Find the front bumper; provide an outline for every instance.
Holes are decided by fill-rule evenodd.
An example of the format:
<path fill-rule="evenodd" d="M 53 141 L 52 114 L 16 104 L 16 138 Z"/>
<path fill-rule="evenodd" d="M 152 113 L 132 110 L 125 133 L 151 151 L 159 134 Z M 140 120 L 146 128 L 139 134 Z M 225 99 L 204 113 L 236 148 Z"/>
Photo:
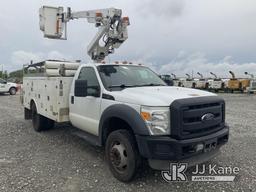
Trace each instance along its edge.
<path fill-rule="evenodd" d="M 199 137 L 190 139 L 180 140 L 175 139 L 168 136 L 143 136 L 137 135 L 136 138 L 138 145 L 139 151 L 142 157 L 152 160 L 161 160 L 180 161 L 187 160 L 191 158 L 199 157 L 205 155 L 214 153 L 214 151 L 218 151 L 218 149 L 228 141 L 229 133 L 229 128 L 227 125 L 222 129 L 209 135 Z M 197 150 L 196 147 L 199 144 L 203 145 L 203 150 Z"/>

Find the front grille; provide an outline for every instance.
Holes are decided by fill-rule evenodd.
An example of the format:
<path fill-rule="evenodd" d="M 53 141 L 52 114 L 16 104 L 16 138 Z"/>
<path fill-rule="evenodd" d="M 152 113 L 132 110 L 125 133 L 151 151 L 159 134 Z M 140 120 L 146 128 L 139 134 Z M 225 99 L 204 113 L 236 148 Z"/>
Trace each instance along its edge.
<path fill-rule="evenodd" d="M 171 125 L 172 129 L 171 131 L 172 135 L 178 139 L 186 139 L 198 137 L 210 134 L 219 130 L 223 128 L 225 124 L 225 104 L 224 100 L 218 97 L 199 97 L 197 98 L 183 99 L 175 101 L 171 106 Z M 208 119 L 203 122 L 202 118 L 205 114 L 210 114 L 212 115 L 211 119 Z"/>

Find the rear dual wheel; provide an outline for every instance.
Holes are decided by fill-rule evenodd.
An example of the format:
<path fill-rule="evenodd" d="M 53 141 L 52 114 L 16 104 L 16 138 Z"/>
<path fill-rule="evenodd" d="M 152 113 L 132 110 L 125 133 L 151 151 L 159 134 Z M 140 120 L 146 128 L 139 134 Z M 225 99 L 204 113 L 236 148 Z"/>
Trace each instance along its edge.
<path fill-rule="evenodd" d="M 37 109 L 35 104 L 33 103 L 31 108 L 32 112 L 32 121 L 33 127 L 36 132 L 40 132 L 43 131 L 48 130 L 54 127 L 55 122 L 54 121 L 43 116 L 37 113 Z"/>

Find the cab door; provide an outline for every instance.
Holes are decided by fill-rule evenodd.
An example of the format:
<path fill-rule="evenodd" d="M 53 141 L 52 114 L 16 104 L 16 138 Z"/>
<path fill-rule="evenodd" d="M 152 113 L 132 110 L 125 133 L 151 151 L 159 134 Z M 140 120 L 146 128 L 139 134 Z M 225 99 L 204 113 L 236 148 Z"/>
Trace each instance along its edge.
<path fill-rule="evenodd" d="M 1 79 L 0 80 L 0 92 L 7 92 L 8 91 L 7 88 L 7 84 L 5 80 Z"/>
<path fill-rule="evenodd" d="M 99 120 L 100 116 L 101 94 L 101 90 L 99 82 L 94 68 L 92 67 L 82 67 L 79 74 L 77 78 L 77 80 L 83 81 L 87 81 L 87 91 L 86 89 L 87 95 L 85 96 L 76 96 L 74 90 L 71 91 L 70 112 L 70 120 L 73 125 L 78 128 L 88 132 L 94 135 L 98 135 Z M 76 85 L 73 86 L 73 90 L 75 86 Z"/>

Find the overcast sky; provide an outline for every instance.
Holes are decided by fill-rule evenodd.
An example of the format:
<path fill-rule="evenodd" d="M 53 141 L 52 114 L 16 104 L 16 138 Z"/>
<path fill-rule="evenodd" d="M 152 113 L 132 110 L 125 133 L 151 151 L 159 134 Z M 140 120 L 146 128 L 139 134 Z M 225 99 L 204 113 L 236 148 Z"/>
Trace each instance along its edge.
<path fill-rule="evenodd" d="M 175 73 L 179 76 L 184 76 L 184 74 L 198 71 L 209 77 L 209 71 L 216 72 L 219 76 L 229 76 L 228 71 L 233 69 L 239 77 L 246 71 L 254 72 L 256 75 L 256 0 L 250 0 L 157 0 L 74 0 L 70 1 L 64 0 L 28 0 L 24 1 L 16 0 L 2 0 L 0 4 L 0 64 L 4 64 L 6 70 L 11 71 L 22 67 L 22 64 L 27 63 L 31 60 L 38 61 L 46 59 L 60 59 L 73 60 L 80 59 L 84 62 L 91 61 L 86 52 L 86 47 L 97 31 L 93 24 L 88 24 L 86 20 L 73 21 L 68 24 L 68 41 L 52 40 L 45 39 L 39 28 L 38 8 L 44 5 L 71 7 L 73 11 L 86 10 L 111 7 L 122 8 L 124 16 L 129 16 L 131 24 L 129 27 L 129 38 L 114 54 L 110 56 L 110 61 L 121 60 L 125 60 L 144 63 L 160 73 Z"/>

